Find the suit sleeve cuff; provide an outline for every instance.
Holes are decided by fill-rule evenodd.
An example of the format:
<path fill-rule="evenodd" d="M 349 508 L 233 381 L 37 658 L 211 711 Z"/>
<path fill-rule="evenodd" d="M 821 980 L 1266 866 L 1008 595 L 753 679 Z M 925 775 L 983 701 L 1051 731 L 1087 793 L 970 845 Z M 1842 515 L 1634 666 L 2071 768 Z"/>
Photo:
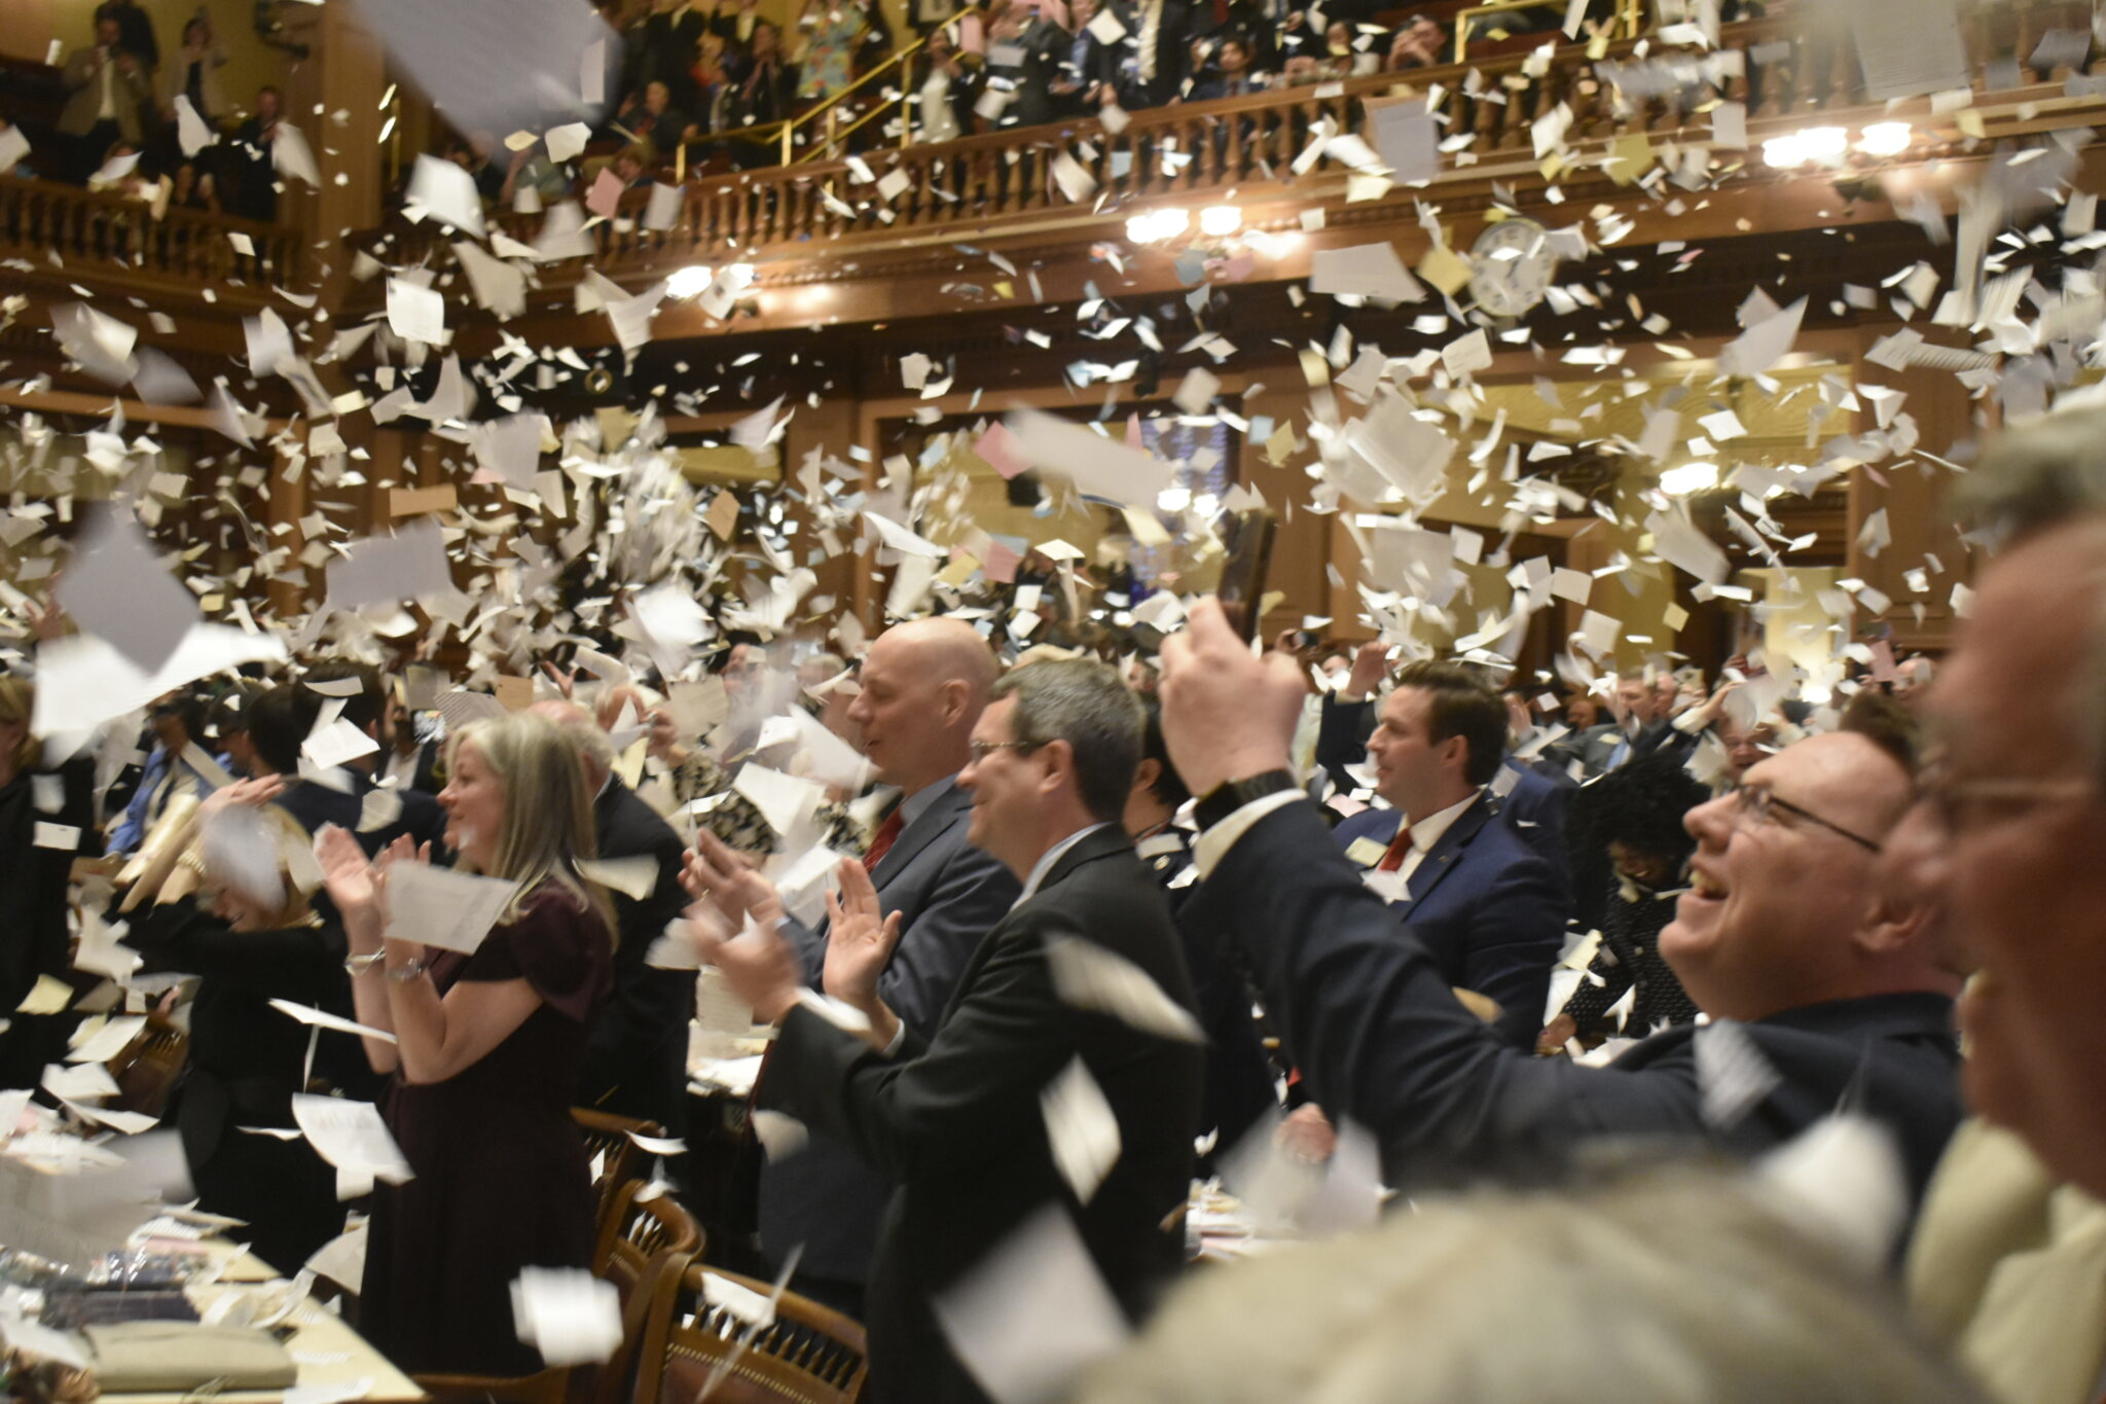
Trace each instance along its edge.
<path fill-rule="evenodd" d="M 1291 803 L 1307 800 L 1300 790 L 1282 790 L 1247 803 L 1198 836 L 1193 845 L 1194 866 L 1201 879 L 1208 877 L 1219 862 L 1250 828 L 1267 815 Z"/>

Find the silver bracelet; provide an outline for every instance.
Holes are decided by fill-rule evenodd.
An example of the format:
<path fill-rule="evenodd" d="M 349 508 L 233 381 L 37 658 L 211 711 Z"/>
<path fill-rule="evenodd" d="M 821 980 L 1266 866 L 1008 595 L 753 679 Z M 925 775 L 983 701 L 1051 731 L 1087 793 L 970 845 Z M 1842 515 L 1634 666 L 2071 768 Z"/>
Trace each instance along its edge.
<path fill-rule="evenodd" d="M 355 954 L 344 960 L 344 969 L 353 977 L 366 973 L 384 960 L 384 952 L 374 952 L 367 954 Z"/>
<path fill-rule="evenodd" d="M 387 968 L 385 972 L 389 979 L 400 982 L 407 982 L 415 979 L 424 974 L 429 967 L 429 962 L 412 960 L 400 966 Z"/>

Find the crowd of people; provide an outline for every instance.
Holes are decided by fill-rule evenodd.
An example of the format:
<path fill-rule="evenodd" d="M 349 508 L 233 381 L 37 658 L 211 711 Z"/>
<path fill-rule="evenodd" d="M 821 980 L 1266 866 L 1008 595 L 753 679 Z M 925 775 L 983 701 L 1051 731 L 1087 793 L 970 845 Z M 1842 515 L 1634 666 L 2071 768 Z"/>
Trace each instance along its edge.
<path fill-rule="evenodd" d="M 1371 1223 L 1378 1179 L 1418 1208 L 1361 1245 L 1208 1278 L 1100 1376 L 1093 1399 L 1160 1397 L 1181 1370 L 1217 1399 L 1280 1398 L 1279 1332 L 1246 1329 L 1316 1273 L 1360 1272 L 1384 1286 L 1322 1330 L 1288 1331 L 1295 1368 L 1344 1380 L 1322 1398 L 1396 1398 L 1371 1380 L 1504 1380 L 1483 1398 L 1554 1398 L 1559 1360 L 1497 1340 L 1494 1275 L 1397 1335 L 1441 1261 L 1508 1261 L 1576 1320 L 1548 1338 L 1590 1340 L 1600 1371 L 1640 1398 L 1807 1398 L 1973 1396 L 1943 1349 L 2001 1400 L 2086 1400 L 2106 1365 L 2096 1199 L 2106 1188 L 2096 993 L 2106 897 L 2087 845 L 2101 817 L 2106 501 L 2094 409 L 2015 434 L 1966 479 L 1966 511 L 2001 541 L 1954 655 L 1870 667 L 1833 697 L 1803 697 L 1753 656 L 1728 660 L 1714 688 L 1689 669 L 1628 671 L 1571 696 L 1485 667 L 1285 634 L 1260 653 L 1205 599 L 1159 647 L 999 649 L 959 617 L 897 621 L 853 658 L 737 635 L 711 654 L 711 717 L 646 663 L 592 683 L 549 664 L 540 699 L 520 708 L 342 656 L 169 693 L 130 731 L 55 756 L 32 731 L 34 676 L 0 680 L 0 903 L 11 915 L 9 1007 L 46 979 L 82 987 L 89 930 L 115 931 L 142 970 L 190 975 L 191 1067 L 173 1112 L 204 1208 L 245 1219 L 258 1253 L 290 1272 L 343 1227 L 346 1196 L 372 1195 L 361 1326 L 406 1369 L 519 1374 L 536 1364 L 511 1327 L 510 1284 L 524 1266 L 583 1266 L 594 1207 L 573 1105 L 612 1109 L 681 1133 L 698 962 L 777 1033 L 754 1105 L 801 1128 L 761 1177 L 758 1248 L 806 1294 L 868 1322 L 875 1398 L 984 1399 L 989 1365 L 951 1296 L 1016 1241 L 1070 1240 L 1125 1319 L 1144 1322 L 1184 1271 L 1183 1207 L 1198 1162 L 1248 1188 L 1252 1150 L 1332 1170 L 1334 1195 Z M 1834 1231 L 1701 1166 L 1790 1152 L 1838 1121 L 1872 1130 L 1894 1218 L 1883 1222 L 1879 1174 L 1823 1161 L 1798 1178 L 1858 1192 Z M 292 1096 L 317 1090 L 379 1102 L 413 1179 L 350 1186 L 293 1128 Z M 411 944 L 390 917 L 424 864 L 501 879 L 511 896 L 472 955 Z M 64 1054 L 68 1015 L 20 1013 L 0 1038 L 0 1068 L 20 1087 Z M 339 1013 L 365 1032 L 309 1046 L 273 999 Z M 794 774 L 814 753 L 859 756 L 864 780 L 829 763 L 788 802 L 751 773 Z M 1708 1333 L 1685 1318 L 1725 1275 L 1743 1303 Z M 1809 1300 L 1851 1349 L 1809 1340 Z"/>
<path fill-rule="evenodd" d="M 273 86 L 261 87 L 245 112 L 227 97 L 221 76 L 229 58 L 203 5 L 185 22 L 177 48 L 163 52 L 150 13 L 133 0 L 104 0 L 94 10 L 92 41 L 68 53 L 61 73 L 66 99 L 55 129 L 62 143 L 48 155 L 35 152 L 31 169 L 17 171 L 152 200 L 162 207 L 227 213 L 268 222 L 276 218 L 280 177 L 272 156 L 283 118 L 281 93 Z"/>
<path fill-rule="evenodd" d="M 1383 24 L 1365 0 L 1322 6 L 1248 0 L 1208 4 L 1174 0 L 1134 5 L 1124 0 L 999 0 L 973 7 L 925 0 L 907 7 L 905 32 L 897 32 L 878 0 L 796 0 L 782 21 L 761 16 L 757 0 L 598 0 L 599 13 L 621 39 L 607 114 L 596 134 L 604 146 L 621 150 L 629 183 L 683 169 L 698 172 L 775 164 L 784 152 L 780 125 L 850 94 L 837 119 L 843 152 L 902 139 L 894 118 L 872 109 L 901 99 L 906 140 L 925 143 L 1099 115 L 1105 108 L 1136 110 L 1448 62 L 1449 28 L 1420 14 Z M 532 157 L 499 151 L 485 135 L 470 134 L 455 153 L 477 173 L 487 197 L 508 205 L 514 197 L 505 177 Z M 793 138 L 793 150 L 834 140 L 822 126 Z M 919 44 L 907 60 L 862 83 L 907 44 Z M 1541 26 L 1534 11 L 1501 21 L 1516 30 Z M 563 192 L 559 176 L 539 193 L 544 199 Z M 594 180 L 605 159 L 590 164 L 587 186 Z"/>

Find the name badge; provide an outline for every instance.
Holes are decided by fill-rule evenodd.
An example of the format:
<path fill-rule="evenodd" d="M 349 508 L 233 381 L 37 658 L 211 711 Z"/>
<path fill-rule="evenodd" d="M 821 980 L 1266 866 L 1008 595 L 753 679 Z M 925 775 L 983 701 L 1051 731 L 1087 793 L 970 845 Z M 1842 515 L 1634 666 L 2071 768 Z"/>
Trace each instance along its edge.
<path fill-rule="evenodd" d="M 79 827 L 42 821 L 34 824 L 33 845 L 39 848 L 53 849 L 71 853 L 77 852 L 80 846 L 81 831 Z"/>
<path fill-rule="evenodd" d="M 1368 837 L 1354 839 L 1347 847 L 1345 851 L 1349 860 L 1364 868 L 1372 868 L 1384 858 L 1388 849 L 1388 844 Z"/>

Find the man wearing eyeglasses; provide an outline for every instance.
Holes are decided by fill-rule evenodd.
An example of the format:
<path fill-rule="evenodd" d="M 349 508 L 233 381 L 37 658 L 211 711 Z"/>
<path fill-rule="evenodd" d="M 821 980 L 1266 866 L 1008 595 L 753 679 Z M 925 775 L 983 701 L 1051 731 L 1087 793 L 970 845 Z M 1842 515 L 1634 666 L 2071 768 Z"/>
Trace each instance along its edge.
<path fill-rule="evenodd" d="M 1913 800 L 1907 764 L 1863 734 L 1835 734 L 1804 741 L 1748 769 L 1742 790 L 1692 811 L 1696 876 L 1659 948 L 1713 1025 L 1671 1029 L 1642 1041 L 1605 1069 L 1534 1058 L 1502 1044 L 1457 1003 L 1428 952 L 1361 881 L 1287 771 L 1287 745 L 1299 707 L 1300 676 L 1286 664 L 1253 658 L 1211 600 L 1164 646 L 1164 725 L 1173 758 L 1201 795 L 1196 860 L 1205 876 L 1185 919 L 1224 932 L 1247 957 L 1294 1060 L 1328 1116 L 1368 1126 L 1382 1142 L 1393 1183 L 1459 1172 L 1535 1170 L 1586 1142 L 1609 1137 L 1681 1138 L 1747 1154 L 1776 1145 L 1844 1105 L 1894 1128 L 1913 1190 L 1919 1194 L 1960 1113 L 1951 1003 L 1960 981 L 1941 964 L 1928 906 L 1892 899 L 1874 879 L 1878 848 Z"/>
<path fill-rule="evenodd" d="M 1890 879 L 1941 904 L 1955 939 L 1980 968 L 1959 1007 L 1970 1047 L 1964 1085 L 1973 1111 L 1941 1163 L 1909 1252 L 1907 1286 L 1919 1319 L 1946 1341 L 1999 1401 L 2074 1404 L 2099 1398 L 2106 1377 L 2106 1016 L 2106 873 L 2098 841 L 2106 823 L 2106 464 L 2099 452 L 2106 411 L 2060 412 L 2003 439 L 1961 483 L 1962 515 L 2006 543 L 1980 575 L 1973 609 L 1923 704 L 1942 750 L 1920 805 L 1893 846 Z"/>

